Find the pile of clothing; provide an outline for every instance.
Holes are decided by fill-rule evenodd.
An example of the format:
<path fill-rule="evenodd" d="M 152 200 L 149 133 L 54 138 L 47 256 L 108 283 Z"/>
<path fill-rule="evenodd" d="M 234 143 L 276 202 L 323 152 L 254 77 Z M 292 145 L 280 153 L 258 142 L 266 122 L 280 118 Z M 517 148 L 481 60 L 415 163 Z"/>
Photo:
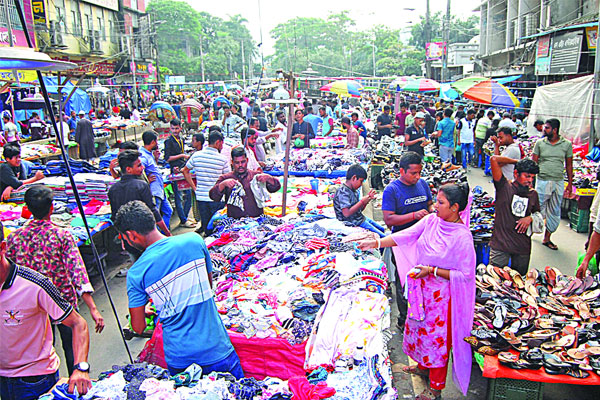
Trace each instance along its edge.
<path fill-rule="evenodd" d="M 290 153 L 290 158 L 289 171 L 293 172 L 338 171 L 345 172 L 352 164 L 367 164 L 371 161 L 372 155 L 368 149 L 321 149 L 293 149 Z M 270 173 L 283 172 L 284 168 L 284 154 L 267 161 L 264 171 Z"/>
<path fill-rule="evenodd" d="M 53 160 L 49 161 L 46 165 L 37 165 L 31 168 L 33 172 L 38 171 L 42 171 L 45 176 L 67 176 L 67 171 L 65 162 L 61 159 L 62 160 Z M 102 173 L 102 171 L 93 165 L 85 161 L 69 159 L 69 165 L 73 174 L 84 173 Z"/>
<path fill-rule="evenodd" d="M 564 275 L 554 267 L 546 267 L 544 271 L 532 270 L 524 277 L 508 267 L 502 268 L 482 265 L 478 266 L 476 279 L 477 291 L 476 304 L 472 336 L 464 338 L 478 353 L 491 356 L 497 355 L 499 363 L 514 369 L 544 370 L 547 374 L 569 376 L 582 379 L 589 377 L 592 371 L 600 372 L 600 311 L 600 276 L 589 276 L 582 280 L 575 277 Z"/>
<path fill-rule="evenodd" d="M 61 154 L 60 149 L 54 145 L 48 144 L 39 144 L 25 143 L 21 145 L 21 158 L 24 159 L 36 158 L 37 157 L 42 158 L 50 155 Z"/>
<path fill-rule="evenodd" d="M 244 378 L 237 380 L 230 374 L 213 372 L 205 375 L 199 365 L 193 364 L 180 374 L 171 376 L 168 371 L 157 366 L 145 363 L 128 364 L 121 366 L 114 365 L 111 370 L 100 373 L 98 381 L 92 381 L 92 387 L 87 394 L 79 398 L 84 400 L 101 399 L 124 400 L 128 399 L 151 400 L 175 399 L 180 400 L 288 400 L 292 399 L 307 400 L 325 399 L 338 400 L 351 399 L 355 400 L 390 399 L 396 398 L 395 393 L 387 390 L 384 377 L 378 368 L 378 357 L 362 361 L 345 373 L 334 373 L 322 367 L 315 369 L 306 376 L 295 376 L 286 381 L 269 377 L 259 381 L 254 378 Z M 53 400 L 77 398 L 67 392 L 68 384 L 58 384 L 50 393 L 40 397 L 40 400 Z"/>

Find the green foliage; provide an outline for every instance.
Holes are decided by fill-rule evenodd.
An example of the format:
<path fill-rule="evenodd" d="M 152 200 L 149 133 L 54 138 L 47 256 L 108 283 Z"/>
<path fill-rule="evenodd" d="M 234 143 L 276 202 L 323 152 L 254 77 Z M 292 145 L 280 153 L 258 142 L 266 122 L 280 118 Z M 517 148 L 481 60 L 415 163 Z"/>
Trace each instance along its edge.
<path fill-rule="evenodd" d="M 188 81 L 200 81 L 202 77 L 201 66 L 200 45 L 202 49 L 206 80 L 220 80 L 241 79 L 243 75 L 242 67 L 248 80 L 249 76 L 249 68 L 255 73 L 258 50 L 246 25 L 248 21 L 239 14 L 230 16 L 225 20 L 205 12 L 197 11 L 184 1 L 162 0 L 151 0 L 148 5 L 147 12 L 155 14 L 155 21 L 165 21 L 156 25 L 157 37 L 157 44 L 159 55 L 160 65 L 169 68 L 174 75 L 185 75 Z M 242 42 L 244 55 L 242 58 Z"/>
<path fill-rule="evenodd" d="M 411 36 L 410 44 L 420 49 L 424 49 L 427 38 L 426 32 L 430 31 L 430 41 L 443 41 L 443 18 L 445 18 L 440 11 L 430 15 L 429 30 L 428 30 L 425 16 L 420 16 L 420 22 L 411 28 Z M 455 17 L 457 16 L 451 16 L 450 23 L 449 44 L 456 43 L 466 43 L 475 36 L 479 34 L 479 18 L 473 15 L 463 21 Z"/>

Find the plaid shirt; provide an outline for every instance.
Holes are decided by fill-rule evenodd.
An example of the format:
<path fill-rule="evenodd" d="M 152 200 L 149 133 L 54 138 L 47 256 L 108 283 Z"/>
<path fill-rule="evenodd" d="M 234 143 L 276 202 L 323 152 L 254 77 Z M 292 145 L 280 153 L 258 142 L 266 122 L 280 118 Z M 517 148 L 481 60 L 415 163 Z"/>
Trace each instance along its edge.
<path fill-rule="evenodd" d="M 345 147 L 352 148 L 357 148 L 359 144 L 359 135 L 358 131 L 351 124 L 347 131 L 346 137 L 347 141 L 347 146 Z"/>
<path fill-rule="evenodd" d="M 50 278 L 65 299 L 75 307 L 77 307 L 77 296 L 82 293 L 93 292 L 80 252 L 70 232 L 55 225 L 51 221 L 41 220 L 31 220 L 24 226 L 11 233 L 7 238 L 7 249 L 6 256 L 16 264 L 33 269 Z"/>

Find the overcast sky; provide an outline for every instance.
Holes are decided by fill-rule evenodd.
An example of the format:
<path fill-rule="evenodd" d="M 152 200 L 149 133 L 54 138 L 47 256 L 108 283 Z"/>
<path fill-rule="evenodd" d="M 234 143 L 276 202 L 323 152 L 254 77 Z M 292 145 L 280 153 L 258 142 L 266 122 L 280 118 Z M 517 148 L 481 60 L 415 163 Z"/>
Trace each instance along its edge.
<path fill-rule="evenodd" d="M 338 12 L 342 10 L 349 10 L 352 18 L 357 22 L 357 30 L 367 29 L 373 25 L 382 24 L 395 29 L 401 29 L 410 26 L 411 22 L 419 22 L 419 15 L 424 15 L 426 11 L 426 0 L 405 1 L 383 0 L 304 0 L 291 2 L 272 0 L 219 0 L 215 1 L 197 0 L 185 0 L 197 10 L 204 11 L 225 19 L 230 15 L 240 14 L 249 21 L 247 25 L 257 43 L 260 42 L 261 24 L 265 55 L 273 53 L 274 42 L 269 33 L 276 25 L 296 17 L 317 17 L 324 18 L 332 12 Z M 452 14 L 464 18 L 474 15 L 480 16 L 472 11 L 481 3 L 481 0 L 453 0 L 451 6 Z M 430 13 L 440 11 L 445 14 L 447 0 L 430 0 Z M 259 3 L 260 5 L 260 19 L 259 16 Z"/>

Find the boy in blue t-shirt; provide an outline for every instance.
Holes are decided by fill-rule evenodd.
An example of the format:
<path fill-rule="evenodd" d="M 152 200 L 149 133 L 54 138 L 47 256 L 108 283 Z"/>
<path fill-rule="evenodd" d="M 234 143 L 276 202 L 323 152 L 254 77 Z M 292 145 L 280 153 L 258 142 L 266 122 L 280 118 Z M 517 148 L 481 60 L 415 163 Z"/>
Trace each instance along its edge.
<path fill-rule="evenodd" d="M 354 164 L 348 168 L 346 176 L 346 181 L 336 192 L 333 199 L 334 211 L 338 220 L 350 223 L 354 226 L 358 226 L 376 233 L 381 237 L 385 237 L 385 228 L 381 226 L 371 219 L 364 216 L 362 211 L 370 201 L 374 199 L 376 192 L 371 189 L 368 195 L 359 200 L 359 196 L 358 192 L 367 176 L 366 170 L 358 164 Z"/>
<path fill-rule="evenodd" d="M 384 190 L 382 202 L 382 208 L 385 224 L 395 232 L 408 228 L 415 224 L 422 218 L 433 211 L 433 201 L 429 186 L 425 180 L 421 179 L 422 159 L 420 155 L 414 152 L 408 151 L 403 154 L 400 159 L 400 178 L 389 184 Z M 403 329 L 406 318 L 407 308 L 406 299 L 401 295 L 396 295 L 399 312 L 398 326 Z M 405 293 L 396 274 L 396 293 Z"/>
<path fill-rule="evenodd" d="M 217 310 L 212 291 L 212 262 L 206 246 L 199 235 L 191 233 L 167 238 L 156 229 L 154 216 L 148 207 L 140 201 L 132 201 L 122 206 L 117 213 L 114 224 L 128 244 L 142 251 L 142 254 L 129 270 L 127 277 L 127 290 L 132 329 L 138 333 L 142 333 L 146 327 L 145 314 L 145 305 L 152 299 L 163 325 L 163 336 L 165 360 L 171 374 L 179 373 L 194 363 L 202 367 L 203 374 L 208 374 L 213 371 L 230 373 L 239 379 L 244 376 L 239 359 L 233 347 Z"/>

